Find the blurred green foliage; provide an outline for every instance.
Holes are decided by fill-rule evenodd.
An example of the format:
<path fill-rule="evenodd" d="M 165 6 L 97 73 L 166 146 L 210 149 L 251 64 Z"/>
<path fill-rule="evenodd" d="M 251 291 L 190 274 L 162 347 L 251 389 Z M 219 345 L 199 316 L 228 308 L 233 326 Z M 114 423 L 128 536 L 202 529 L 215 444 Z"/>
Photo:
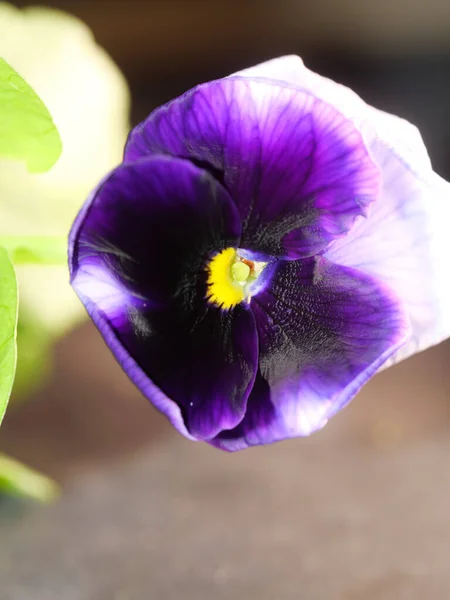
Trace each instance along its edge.
<path fill-rule="evenodd" d="M 0 57 L 0 157 L 12 160 L 24 161 L 30 171 L 39 172 L 50 169 L 60 156 L 62 147 L 60 136 L 46 107 L 31 87 Z M 3 419 L 13 386 L 16 369 L 17 352 L 18 295 L 16 274 L 11 259 L 19 258 L 23 260 L 37 255 L 33 251 L 33 240 L 21 239 L 20 244 L 0 237 L 0 282 L 0 425 Z M 48 501 L 56 496 L 56 485 L 49 479 L 29 469 L 12 459 L 0 454 L 0 490 L 20 495 L 24 495 L 42 501 Z M 44 250 L 37 254 L 41 261 L 45 261 L 51 253 L 50 244 L 44 240 L 41 244 Z"/>
<path fill-rule="evenodd" d="M 34 91 L 7 62 L 0 58 L 0 156 L 8 159 L 25 161 L 27 168 L 30 172 L 44 172 L 50 169 L 58 159 L 62 150 L 61 138 L 46 107 Z"/>
<path fill-rule="evenodd" d="M 62 148 L 60 136 L 46 107 L 34 91 L 6 61 L 0 58 L 0 157 L 12 160 L 24 161 L 30 171 L 41 172 L 50 169 L 59 158 Z M 17 244 L 14 246 L 5 239 L 0 236 L 0 415 L 0 425 L 4 416 L 13 385 L 16 366 L 17 354 L 16 336 L 18 315 L 18 303 L 17 282 L 12 260 L 17 252 Z M 28 255 L 28 239 L 24 238 L 19 248 Z"/>
<path fill-rule="evenodd" d="M 91 31 L 78 19 L 61 11 L 45 7 L 18 8 L 0 0 L 0 249 L 0 339 L 0 376 L 0 423 L 11 389 L 17 348 L 17 366 L 12 395 L 13 408 L 43 383 L 51 372 L 51 351 L 55 340 L 84 318 L 84 309 L 70 288 L 67 264 L 67 237 L 72 221 L 87 195 L 103 176 L 121 160 L 123 147 L 129 127 L 129 91 L 123 75 L 107 54 L 96 43 Z M 55 485 L 16 461 L 0 455 L 0 491 L 24 495 L 42 500 L 54 497 Z M 17 288 L 20 301 L 17 320 Z M 63 148 L 56 165 L 51 168 Z M 4 321 L 1 312 L 2 306 L 5 311 Z"/>

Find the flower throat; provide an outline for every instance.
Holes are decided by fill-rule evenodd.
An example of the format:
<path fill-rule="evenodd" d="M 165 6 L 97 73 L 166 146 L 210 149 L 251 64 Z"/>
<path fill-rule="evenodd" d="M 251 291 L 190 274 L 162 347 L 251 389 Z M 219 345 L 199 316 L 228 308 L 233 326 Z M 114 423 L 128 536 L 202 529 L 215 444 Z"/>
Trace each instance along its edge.
<path fill-rule="evenodd" d="M 240 256 L 235 248 L 230 247 L 225 249 L 213 257 L 207 266 L 208 277 L 207 282 L 207 301 L 225 310 L 230 309 L 244 301 L 249 301 L 251 297 L 251 286 L 257 280 L 267 263 L 248 260 Z"/>

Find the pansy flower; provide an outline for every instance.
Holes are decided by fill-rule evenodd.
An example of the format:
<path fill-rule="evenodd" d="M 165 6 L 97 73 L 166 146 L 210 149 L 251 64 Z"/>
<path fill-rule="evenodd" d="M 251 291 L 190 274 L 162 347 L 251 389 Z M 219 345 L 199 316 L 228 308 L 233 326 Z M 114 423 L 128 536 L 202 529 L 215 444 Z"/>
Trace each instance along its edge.
<path fill-rule="evenodd" d="M 122 164 L 98 185 L 75 221 L 70 238 L 70 270 L 74 288 L 121 366 L 145 396 L 186 436 L 230 451 L 308 434 L 322 427 L 382 367 L 439 342 L 450 334 L 449 270 L 446 263 L 446 226 L 450 216 L 449 187 L 434 173 L 418 131 L 411 124 L 370 107 L 351 91 L 308 70 L 297 56 L 280 58 L 220 80 L 202 84 L 156 110 L 130 133 Z"/>

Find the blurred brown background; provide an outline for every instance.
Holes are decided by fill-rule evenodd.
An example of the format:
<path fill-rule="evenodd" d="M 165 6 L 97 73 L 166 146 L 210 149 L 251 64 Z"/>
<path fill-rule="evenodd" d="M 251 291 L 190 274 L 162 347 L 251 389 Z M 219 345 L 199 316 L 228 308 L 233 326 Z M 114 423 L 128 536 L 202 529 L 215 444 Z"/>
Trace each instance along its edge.
<path fill-rule="evenodd" d="M 58 344 L 53 381 L 30 402 L 9 412 L 0 434 L 0 448 L 55 477 L 65 485 L 65 497 L 48 509 L 5 500 L 0 505 L 0 600 L 230 600 L 239 597 L 249 600 L 448 600 L 450 596 L 450 344 L 440 345 L 377 376 L 348 408 L 315 436 L 231 455 L 181 439 L 131 386 L 89 323 Z M 438 172 L 450 178 L 450 4 L 445 0 L 410 1 L 290 0 L 183 2 L 94 1 L 48 2 L 82 18 L 123 70 L 131 86 L 134 123 L 145 117 L 151 109 L 199 82 L 219 77 L 276 55 L 298 52 L 309 66 L 352 87 L 372 103 L 412 120 L 421 128 Z"/>
<path fill-rule="evenodd" d="M 378 0 L 374 2 L 355 0 L 215 0 L 206 1 L 136 0 L 113 1 L 93 0 L 63 0 L 54 2 L 14 2 L 17 6 L 46 5 L 61 8 L 81 18 L 92 28 L 99 43 L 105 47 L 127 76 L 133 94 L 133 120 L 137 121 L 145 117 L 151 109 L 200 82 L 219 77 L 278 55 L 296 53 L 301 55 L 309 67 L 349 85 L 378 107 L 399 114 L 415 122 L 423 131 L 437 169 L 443 174 L 450 173 L 450 126 L 446 110 L 450 103 L 450 3 L 446 0 Z"/>

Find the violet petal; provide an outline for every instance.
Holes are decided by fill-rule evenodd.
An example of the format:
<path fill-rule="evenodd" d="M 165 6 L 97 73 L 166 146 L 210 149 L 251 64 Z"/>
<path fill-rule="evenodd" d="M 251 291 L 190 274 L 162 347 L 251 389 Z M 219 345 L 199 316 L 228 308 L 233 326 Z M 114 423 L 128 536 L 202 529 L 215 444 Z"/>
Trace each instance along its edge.
<path fill-rule="evenodd" d="M 143 156 L 165 153 L 190 159 L 202 165 L 209 165 L 210 170 L 221 178 L 238 208 L 243 222 L 242 247 L 271 255 L 294 259 L 313 255 L 322 250 L 333 240 L 346 234 L 358 216 L 366 215 L 368 207 L 376 198 L 379 190 L 379 171 L 371 159 L 357 128 L 336 109 L 306 92 L 277 83 L 239 78 L 229 78 L 199 86 L 154 112 L 130 134 L 125 153 L 125 161 L 134 161 Z"/>
<path fill-rule="evenodd" d="M 355 270 L 339 266 L 319 257 L 302 261 L 281 263 L 270 287 L 251 300 L 251 306 L 255 316 L 259 337 L 259 370 L 243 421 L 234 430 L 221 432 L 212 443 L 222 448 L 234 451 L 248 446 L 271 443 L 285 438 L 306 435 L 324 426 L 329 418 L 344 407 L 375 372 L 404 342 L 408 334 L 408 326 L 402 309 L 392 292 L 369 276 Z"/>
<path fill-rule="evenodd" d="M 165 157 L 154 157 L 118 167 L 96 190 L 75 223 L 71 235 L 72 250 L 70 264 L 72 284 L 104 338 L 125 371 L 139 388 L 172 422 L 183 434 L 199 439 L 209 439 L 222 429 L 234 427 L 243 417 L 249 392 L 253 384 L 257 362 L 257 337 L 253 315 L 246 306 L 240 305 L 226 312 L 206 302 L 206 264 L 212 254 L 230 246 L 237 246 L 240 232 L 239 216 L 226 190 L 205 171 L 184 160 Z"/>

